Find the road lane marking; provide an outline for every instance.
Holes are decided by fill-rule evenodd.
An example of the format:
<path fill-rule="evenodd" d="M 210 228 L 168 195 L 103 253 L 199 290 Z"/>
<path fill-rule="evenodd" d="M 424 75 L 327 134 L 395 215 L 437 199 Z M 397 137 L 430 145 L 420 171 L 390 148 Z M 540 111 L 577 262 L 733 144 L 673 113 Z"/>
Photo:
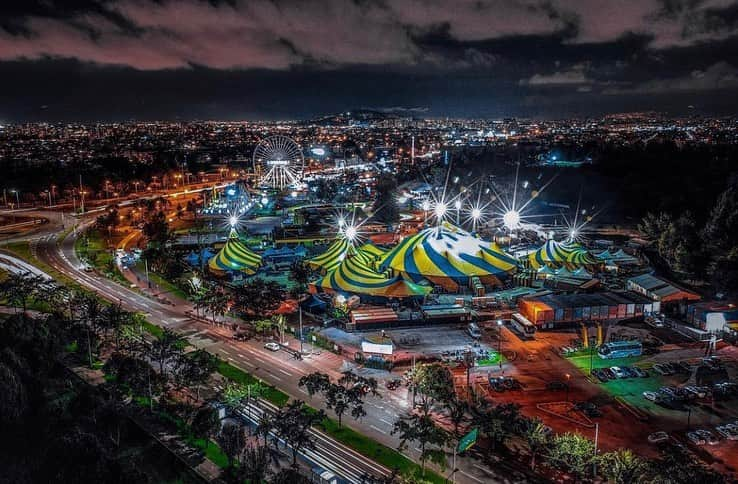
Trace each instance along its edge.
<path fill-rule="evenodd" d="M 459 470 L 458 472 L 473 480 L 482 484 L 485 482 L 472 475 L 462 470 Z"/>
<path fill-rule="evenodd" d="M 383 434 L 387 434 L 387 432 L 373 425 L 370 425 L 370 429 L 371 428 Z"/>
<path fill-rule="evenodd" d="M 278 368 L 278 372 L 279 371 L 287 376 L 292 376 L 292 374 L 280 368 Z"/>

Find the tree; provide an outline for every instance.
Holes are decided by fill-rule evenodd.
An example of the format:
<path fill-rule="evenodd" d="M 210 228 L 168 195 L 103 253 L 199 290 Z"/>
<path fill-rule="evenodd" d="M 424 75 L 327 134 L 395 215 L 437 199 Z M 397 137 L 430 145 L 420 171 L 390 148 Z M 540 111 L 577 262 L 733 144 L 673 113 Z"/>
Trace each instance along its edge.
<path fill-rule="evenodd" d="M 469 407 L 466 401 L 459 399 L 454 393 L 449 399 L 443 402 L 444 406 L 448 413 L 450 419 L 454 426 L 453 435 L 459 437 L 459 428 L 467 419 L 467 414 Z"/>
<path fill-rule="evenodd" d="M 415 401 L 415 394 L 419 394 L 422 398 L 421 405 L 427 410 L 436 402 L 450 401 L 453 395 L 453 383 L 451 375 L 448 369 L 443 365 L 436 363 L 433 364 L 417 366 L 412 376 L 411 387 Z"/>
<path fill-rule="evenodd" d="M 597 460 L 603 476 L 615 484 L 629 484 L 638 481 L 638 478 L 647 470 L 647 462 L 628 449 L 619 449 L 619 450 L 602 454 Z"/>
<path fill-rule="evenodd" d="M 406 450 L 409 442 L 417 442 L 420 449 L 420 458 L 422 471 L 422 475 L 424 475 L 426 461 L 430 461 L 435 463 L 442 467 L 446 465 L 446 459 L 443 447 L 448 443 L 449 439 L 448 433 L 435 425 L 432 417 L 428 414 L 418 414 L 412 413 L 408 415 L 402 416 L 394 423 L 391 435 L 399 434 L 400 442 L 397 450 L 402 451 Z"/>
<path fill-rule="evenodd" d="M 266 281 L 260 278 L 255 278 L 234 289 L 235 307 L 244 314 L 253 315 L 268 315 L 279 307 L 284 298 L 285 294 L 281 286 L 273 281 Z"/>
<path fill-rule="evenodd" d="M 325 417 L 325 413 L 322 411 L 315 412 L 305 406 L 303 401 L 298 400 L 294 400 L 277 411 L 273 419 L 274 429 L 277 437 L 282 439 L 290 448 L 292 452 L 292 466 L 297 467 L 297 456 L 302 449 L 314 449 L 315 445 L 311 427 L 321 422 Z"/>
<path fill-rule="evenodd" d="M 53 293 L 55 284 L 42 276 L 26 272 L 24 273 L 10 273 L 0 284 L 0 295 L 9 305 L 22 310 L 22 314 L 25 315 L 28 309 L 28 304 L 33 300 L 43 300 Z"/>
<path fill-rule="evenodd" d="M 244 426 L 238 421 L 234 420 L 223 426 L 217 436 L 217 440 L 222 450 L 228 459 L 228 467 L 230 468 L 234 466 L 238 456 L 240 456 L 246 444 L 246 436 Z"/>
<path fill-rule="evenodd" d="M 713 484 L 722 484 L 727 481 L 722 475 L 694 460 L 694 458 L 684 450 L 674 446 L 669 446 L 663 452 L 662 456 L 651 464 L 649 472 L 647 474 L 647 482 L 654 484 L 694 484 L 698 483 Z"/>
<path fill-rule="evenodd" d="M 312 482 L 304 476 L 297 470 L 293 468 L 286 468 L 280 470 L 273 478 L 270 482 L 270 484 L 309 484 Z"/>
<path fill-rule="evenodd" d="M 189 354 L 184 354 L 180 356 L 179 363 L 176 367 L 176 371 L 175 375 L 178 382 L 183 386 L 195 386 L 198 400 L 200 397 L 200 389 L 202 385 L 206 383 L 212 374 L 217 370 L 219 362 L 218 357 L 202 349 L 199 349 Z"/>
<path fill-rule="evenodd" d="M 536 466 L 536 457 L 549 445 L 549 429 L 538 419 L 524 419 L 521 426 L 522 434 L 531 456 L 530 465 L 532 470 L 535 470 Z"/>
<path fill-rule="evenodd" d="M 169 329 L 165 328 L 161 336 L 152 343 L 150 349 L 150 356 L 152 361 L 158 364 L 161 377 L 165 380 L 167 376 L 167 366 L 171 365 L 179 361 L 183 353 L 186 342 L 182 336 L 178 335 Z"/>
<path fill-rule="evenodd" d="M 508 436 L 518 428 L 520 415 L 519 406 L 515 404 L 503 404 L 497 405 L 483 404 L 472 408 L 472 424 L 479 428 L 480 432 L 488 437 L 492 441 L 493 448 L 500 444 L 504 443 Z"/>
<path fill-rule="evenodd" d="M 260 319 L 252 322 L 255 331 L 260 334 L 262 338 L 265 336 L 266 332 L 273 328 L 273 323 L 271 319 Z"/>
<path fill-rule="evenodd" d="M 161 247 L 163 246 L 172 239 L 173 235 L 169 227 L 166 216 L 163 211 L 157 211 L 156 213 L 149 217 L 143 226 L 142 231 L 151 244 Z"/>
<path fill-rule="evenodd" d="M 216 409 L 210 404 L 206 403 L 196 409 L 196 410 L 192 415 L 190 421 L 190 428 L 194 436 L 203 439 L 208 440 L 218 433 L 221 423 Z"/>
<path fill-rule="evenodd" d="M 710 214 L 703 231 L 703 237 L 705 242 L 713 251 L 726 253 L 734 248 L 738 239 L 738 177 L 734 174 L 731 178 L 726 189 L 719 196 Z"/>
<path fill-rule="evenodd" d="M 298 383 L 299 388 L 304 386 L 311 398 L 317 393 L 322 393 L 330 384 L 330 377 L 326 374 L 318 372 L 314 372 L 301 377 Z"/>
<path fill-rule="evenodd" d="M 552 466 L 566 470 L 581 478 L 585 476 L 589 471 L 594 457 L 594 445 L 592 441 L 578 434 L 568 433 L 557 435 L 551 440 L 551 445 L 549 448 L 548 460 Z"/>
<path fill-rule="evenodd" d="M 310 275 L 310 271 L 305 263 L 301 261 L 297 261 L 291 265 L 289 275 L 289 279 L 293 281 L 296 285 L 296 293 L 303 294 L 306 290 Z"/>
<path fill-rule="evenodd" d="M 264 482 L 269 473 L 272 457 L 268 447 L 264 446 L 259 446 L 247 445 L 243 451 L 240 460 L 240 464 L 234 476 L 233 482 L 240 483 L 246 482 L 249 483 L 259 483 Z"/>
<path fill-rule="evenodd" d="M 287 326 L 286 321 L 286 317 L 282 314 L 277 315 L 272 315 L 271 320 L 273 327 L 277 329 L 279 337 L 280 343 L 284 343 L 284 332 Z"/>

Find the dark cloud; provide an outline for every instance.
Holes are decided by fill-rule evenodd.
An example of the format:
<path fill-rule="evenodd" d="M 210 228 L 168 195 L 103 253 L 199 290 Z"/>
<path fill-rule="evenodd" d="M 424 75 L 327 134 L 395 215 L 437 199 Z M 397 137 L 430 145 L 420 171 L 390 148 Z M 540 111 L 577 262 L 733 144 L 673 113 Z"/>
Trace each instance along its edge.
<path fill-rule="evenodd" d="M 292 79 L 282 87 L 300 93 L 300 83 L 314 86 L 311 95 L 345 96 L 334 104 L 349 107 L 368 105 L 428 106 L 437 113 L 439 101 L 429 102 L 444 93 L 456 99 L 463 93 L 449 92 L 450 86 L 466 90 L 478 102 L 485 92 L 494 108 L 478 107 L 477 112 L 496 112 L 498 108 L 529 105 L 529 100 L 548 95 L 561 101 L 569 95 L 580 95 L 609 106 L 607 98 L 665 91 L 706 92 L 736 88 L 730 61 L 738 56 L 738 2 L 725 0 L 212 0 L 29 0 L 0 2 L 0 61 L 18 82 L 7 82 L 9 97 L 23 92 L 32 65 L 57 70 L 57 74 L 95 78 L 118 77 L 105 87 L 124 96 L 128 87 L 144 80 L 171 78 L 194 112 L 217 112 L 230 93 L 199 92 L 202 87 L 182 84 L 206 77 L 216 85 L 256 82 L 265 99 L 274 99 L 268 114 L 282 113 L 277 88 L 259 85 L 257 80 Z M 407 98 L 375 99 L 374 82 L 393 86 Z M 344 79 L 350 85 L 338 90 L 311 84 L 317 79 Z M 161 96 L 149 98 L 140 92 L 141 102 L 162 104 Z M 258 112 L 258 107 L 250 106 L 240 112 Z"/>

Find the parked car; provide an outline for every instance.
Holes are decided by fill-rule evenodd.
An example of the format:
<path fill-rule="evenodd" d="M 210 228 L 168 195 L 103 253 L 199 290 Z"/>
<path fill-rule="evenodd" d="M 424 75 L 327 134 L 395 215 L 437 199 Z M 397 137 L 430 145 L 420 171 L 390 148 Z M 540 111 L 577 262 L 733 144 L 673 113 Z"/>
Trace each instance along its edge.
<path fill-rule="evenodd" d="M 704 429 L 701 429 L 694 431 L 703 438 L 708 445 L 716 445 L 719 443 L 719 439 L 711 432 L 707 430 Z"/>
<path fill-rule="evenodd" d="M 609 380 L 605 372 L 600 369 L 593 369 L 592 371 L 592 375 L 596 377 L 600 382 L 606 382 Z"/>
<path fill-rule="evenodd" d="M 642 395 L 646 399 L 655 402 L 659 400 L 659 396 L 658 393 L 650 391 L 644 391 Z"/>
<path fill-rule="evenodd" d="M 614 367 L 610 367 L 610 371 L 614 374 L 616 378 L 620 379 L 627 378 L 628 376 L 625 371 L 621 368 L 617 366 L 612 366 Z"/>
<path fill-rule="evenodd" d="M 645 378 L 649 376 L 648 372 L 645 370 L 638 367 L 632 367 L 633 372 L 635 373 L 637 377 L 641 378 Z"/>
<path fill-rule="evenodd" d="M 651 368 L 659 374 L 663 376 L 671 375 L 672 373 L 669 369 L 661 364 L 656 364 Z"/>
<path fill-rule="evenodd" d="M 625 373 L 627 378 L 637 378 L 638 376 L 633 367 L 629 367 L 625 366 L 626 367 L 621 367 L 621 370 Z"/>
<path fill-rule="evenodd" d="M 696 396 L 698 398 L 705 398 L 706 394 L 706 392 L 702 388 L 694 386 L 685 386 L 684 389 L 689 392 Z"/>
<path fill-rule="evenodd" d="M 715 429 L 718 434 L 727 439 L 733 441 L 738 439 L 738 428 L 737 428 L 731 424 L 725 424 L 727 425 L 716 426 Z"/>
<path fill-rule="evenodd" d="M 665 442 L 669 440 L 669 436 L 666 432 L 662 431 L 658 431 L 649 435 L 647 439 L 649 443 L 654 444 Z"/>
<path fill-rule="evenodd" d="M 613 380 L 613 379 L 617 379 L 616 375 L 614 374 L 610 368 L 604 368 L 600 370 L 605 373 L 608 379 Z"/>
<path fill-rule="evenodd" d="M 263 347 L 271 351 L 278 351 L 280 350 L 280 346 L 278 343 L 274 342 L 267 342 Z"/>
<path fill-rule="evenodd" d="M 546 384 L 546 389 L 549 390 L 554 391 L 558 391 L 563 390 L 567 388 L 567 384 L 563 382 L 559 381 L 551 381 Z"/>
<path fill-rule="evenodd" d="M 706 444 L 704 439 L 701 435 L 696 432 L 688 432 L 686 435 L 689 441 L 696 445 L 702 445 Z"/>

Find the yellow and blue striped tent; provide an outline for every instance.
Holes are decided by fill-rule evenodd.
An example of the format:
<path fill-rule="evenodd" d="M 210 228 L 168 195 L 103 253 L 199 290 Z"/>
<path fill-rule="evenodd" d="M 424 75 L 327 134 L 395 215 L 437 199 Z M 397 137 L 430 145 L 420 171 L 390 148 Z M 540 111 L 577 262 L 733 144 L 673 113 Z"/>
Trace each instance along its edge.
<path fill-rule="evenodd" d="M 243 272 L 248 275 L 256 273 L 261 263 L 261 256 L 253 252 L 241 242 L 235 229 L 231 229 L 227 240 L 225 244 L 218 252 L 215 256 L 210 259 L 208 264 L 210 269 L 217 272 L 238 271 Z"/>
<path fill-rule="evenodd" d="M 348 239 L 344 237 L 340 237 L 331 244 L 325 252 L 306 261 L 308 265 L 315 269 L 321 269 L 325 271 L 331 271 L 340 265 L 340 263 L 350 257 L 358 257 L 365 263 L 371 266 L 384 254 L 384 251 L 370 243 L 366 243 L 358 248 Z"/>
<path fill-rule="evenodd" d="M 339 263 L 339 265 L 322 277 L 312 283 L 310 288 L 312 292 L 324 291 L 384 297 L 400 298 L 424 296 L 431 292 L 432 288 L 406 280 L 400 276 L 390 277 L 380 274 L 371 269 L 360 256 L 349 256 Z"/>
<path fill-rule="evenodd" d="M 598 259 L 589 253 L 584 247 L 579 244 L 569 244 L 555 241 L 551 239 L 546 241 L 546 243 L 537 250 L 528 256 L 531 266 L 536 269 L 548 265 L 552 265 L 558 267 L 563 265 L 576 266 L 595 265 L 599 263 Z"/>
<path fill-rule="evenodd" d="M 517 270 L 517 261 L 494 244 L 475 237 L 463 230 L 450 224 L 445 224 L 440 226 L 427 228 L 416 234 L 405 239 L 382 258 L 379 269 L 383 271 L 388 269 L 407 274 L 414 280 L 421 278 L 437 279 L 448 278 L 461 283 L 467 283 L 470 276 L 502 278 Z"/>

